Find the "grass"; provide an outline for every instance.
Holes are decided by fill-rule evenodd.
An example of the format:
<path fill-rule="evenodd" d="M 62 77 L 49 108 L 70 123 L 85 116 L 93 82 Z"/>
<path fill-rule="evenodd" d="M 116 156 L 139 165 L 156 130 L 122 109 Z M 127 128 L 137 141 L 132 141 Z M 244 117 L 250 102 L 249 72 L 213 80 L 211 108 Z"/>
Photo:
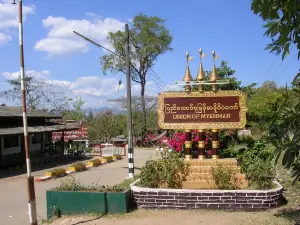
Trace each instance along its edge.
<path fill-rule="evenodd" d="M 79 191 L 94 192 L 114 192 L 112 193 L 121 192 L 125 190 L 115 186 L 113 186 L 113 187 L 101 185 L 98 185 L 98 181 L 94 184 L 88 185 L 84 185 L 77 181 L 74 176 L 69 176 L 64 179 L 62 179 L 60 185 L 51 190 L 56 191 L 75 191 L 81 192 Z"/>
<path fill-rule="evenodd" d="M 119 189 L 123 189 L 125 190 L 130 188 L 130 184 L 137 180 L 139 177 L 137 174 L 135 177 L 130 179 L 126 179 L 122 182 L 114 186 Z"/>

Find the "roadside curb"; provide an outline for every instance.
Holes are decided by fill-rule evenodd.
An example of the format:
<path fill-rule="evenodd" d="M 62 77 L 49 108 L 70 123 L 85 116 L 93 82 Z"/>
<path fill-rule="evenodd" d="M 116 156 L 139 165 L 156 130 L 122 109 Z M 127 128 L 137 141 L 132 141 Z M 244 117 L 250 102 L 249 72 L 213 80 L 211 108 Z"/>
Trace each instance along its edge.
<path fill-rule="evenodd" d="M 67 170 L 66 173 L 65 173 L 60 176 L 54 177 L 48 176 L 44 176 L 36 178 L 35 179 L 36 182 L 40 182 L 47 181 L 53 179 L 59 178 L 65 176 L 75 173 L 79 172 L 86 171 L 86 170 L 78 171 L 73 171 Z M 101 162 L 101 164 L 97 166 L 93 166 L 87 165 L 86 167 L 87 171 L 89 169 L 94 167 L 98 167 L 105 164 L 108 164 L 108 162 Z M 124 158 L 121 158 L 116 160 L 110 161 L 113 162 L 123 159 Z"/>
<path fill-rule="evenodd" d="M 48 176 L 42 176 L 44 177 L 35 178 L 35 181 L 38 182 L 46 181 L 52 179 L 52 177 Z"/>

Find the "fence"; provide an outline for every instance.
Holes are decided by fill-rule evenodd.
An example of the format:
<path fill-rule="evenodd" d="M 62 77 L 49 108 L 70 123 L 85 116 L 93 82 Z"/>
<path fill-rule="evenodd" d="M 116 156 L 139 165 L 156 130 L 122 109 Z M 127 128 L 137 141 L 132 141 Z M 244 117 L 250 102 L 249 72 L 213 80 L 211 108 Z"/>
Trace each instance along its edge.
<path fill-rule="evenodd" d="M 90 144 L 90 146 L 92 150 L 90 154 L 90 155 L 95 156 L 108 156 L 116 154 L 121 154 L 119 155 L 125 156 L 126 154 L 126 145 L 120 146 L 115 146 L 111 144 Z"/>

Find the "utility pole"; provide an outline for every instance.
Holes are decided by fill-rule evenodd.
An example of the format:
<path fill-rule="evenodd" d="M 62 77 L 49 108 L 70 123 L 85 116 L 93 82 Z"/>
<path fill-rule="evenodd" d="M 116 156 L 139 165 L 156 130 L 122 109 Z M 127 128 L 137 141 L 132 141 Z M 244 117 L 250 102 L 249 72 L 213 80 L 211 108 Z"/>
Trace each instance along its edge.
<path fill-rule="evenodd" d="M 134 67 L 134 65 L 130 63 L 130 55 L 129 48 L 130 50 L 129 41 L 130 43 L 129 35 L 129 31 L 128 24 L 125 24 L 126 39 L 125 48 L 125 57 L 122 56 L 117 54 L 109 49 L 108 49 L 92 40 L 79 33 L 75 31 L 72 32 L 87 41 L 101 48 L 106 49 L 106 50 L 120 58 L 126 62 L 126 72 L 127 92 L 127 116 L 128 144 L 128 162 L 129 174 L 129 178 L 133 178 L 134 176 L 134 166 L 133 151 L 132 130 L 132 120 L 131 99 L 131 81 L 130 70 L 130 66 Z"/>
<path fill-rule="evenodd" d="M 23 33 L 22 4 L 22 0 L 19 0 L 19 33 L 20 55 L 20 76 L 21 80 L 22 100 L 22 112 L 23 116 L 24 138 L 24 143 L 26 159 L 27 173 L 27 181 L 28 197 L 29 219 L 30 225 L 37 225 L 36 202 L 35 198 L 34 177 L 31 174 L 31 167 L 30 156 L 29 145 L 28 132 L 27 117 L 26 94 L 26 89 L 24 67 L 24 62 L 23 39 Z M 16 0 L 14 0 L 12 4 L 16 4 Z"/>
<path fill-rule="evenodd" d="M 130 41 L 128 24 L 125 24 L 126 40 L 125 46 L 126 62 L 126 75 L 127 95 L 127 122 L 128 138 L 127 136 L 128 142 L 128 162 L 129 174 L 129 178 L 133 178 L 134 176 L 134 163 L 133 154 L 134 156 L 133 150 L 132 131 L 132 118 L 131 99 L 131 86 L 130 67 L 130 53 L 129 49 L 130 49 L 129 43 Z"/>

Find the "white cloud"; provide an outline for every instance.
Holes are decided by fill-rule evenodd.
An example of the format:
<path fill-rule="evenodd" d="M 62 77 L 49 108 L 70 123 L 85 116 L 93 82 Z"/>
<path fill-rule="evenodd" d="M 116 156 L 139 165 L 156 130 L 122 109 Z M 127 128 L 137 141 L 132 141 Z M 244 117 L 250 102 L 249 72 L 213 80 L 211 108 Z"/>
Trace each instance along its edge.
<path fill-rule="evenodd" d="M 73 81 L 61 80 L 57 80 L 51 79 L 49 70 L 38 71 L 32 70 L 27 70 L 26 73 L 27 75 L 34 76 L 37 82 L 41 82 L 52 85 L 57 88 L 66 93 L 67 97 L 81 96 L 84 100 L 88 101 L 87 104 L 90 107 L 94 106 L 98 106 L 99 102 L 103 102 L 105 99 L 112 98 L 123 93 L 124 87 L 123 83 L 119 88 L 118 79 L 112 78 L 100 77 L 94 76 L 90 76 L 80 77 Z M 15 72 L 3 72 L 2 75 L 5 79 L 15 79 L 19 77 L 19 71 Z"/>
<path fill-rule="evenodd" d="M 1 33 L 0 31 L 0 44 L 7 44 L 9 40 L 10 41 L 12 39 L 11 36 L 9 36 L 4 33 Z"/>
<path fill-rule="evenodd" d="M 88 42 L 75 35 L 72 31 L 76 31 L 85 36 L 105 46 L 109 46 L 106 39 L 109 32 L 115 32 L 119 30 L 124 30 L 124 23 L 118 20 L 111 18 L 106 18 L 102 19 L 94 14 L 90 12 L 86 14 L 93 17 L 92 20 L 88 20 L 84 19 L 80 20 L 69 20 L 63 17 L 57 17 L 49 16 L 45 19 L 43 19 L 43 26 L 49 30 L 47 37 L 38 41 L 35 46 L 35 50 L 40 51 L 46 52 L 50 56 L 64 55 L 77 52 L 86 52 L 88 49 Z"/>
<path fill-rule="evenodd" d="M 18 6 L 16 5 L 10 4 L 13 3 L 9 0 L 0 0 L 0 44 L 5 44 L 12 39 L 11 37 L 11 33 L 13 30 L 18 28 Z M 24 4 L 23 7 L 23 21 L 25 22 L 27 15 L 34 14 L 35 12 L 35 6 L 33 5 L 28 5 Z"/>
<path fill-rule="evenodd" d="M 157 88 L 153 81 L 150 81 L 146 83 L 145 92 L 145 96 L 156 96 L 158 92 Z M 140 96 L 141 92 L 141 88 L 140 84 L 135 84 L 133 85 L 132 86 L 132 96 Z"/>
<path fill-rule="evenodd" d="M 36 81 L 41 82 L 42 82 L 48 79 L 50 72 L 48 70 L 38 71 L 40 72 L 33 70 L 28 70 L 24 73 L 28 76 L 32 76 L 35 77 Z M 20 72 L 18 71 L 16 72 L 11 72 L 13 73 L 7 72 L 3 72 L 2 75 L 5 78 L 10 80 L 11 79 L 16 79 L 20 76 Z"/>

